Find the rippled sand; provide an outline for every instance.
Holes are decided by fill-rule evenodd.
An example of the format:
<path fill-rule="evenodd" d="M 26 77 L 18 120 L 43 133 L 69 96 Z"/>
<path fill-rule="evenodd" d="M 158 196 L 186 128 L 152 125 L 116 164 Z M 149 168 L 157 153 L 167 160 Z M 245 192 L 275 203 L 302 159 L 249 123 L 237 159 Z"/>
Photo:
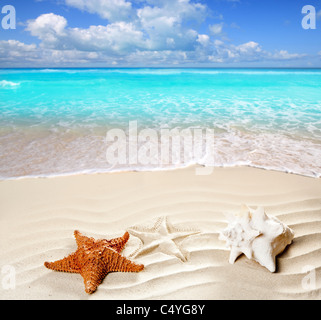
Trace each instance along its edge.
<path fill-rule="evenodd" d="M 0 286 L 0 299 L 321 299 L 321 179 L 245 167 L 217 169 L 210 175 L 195 176 L 195 166 L 189 168 L 158 172 L 134 172 L 85 175 L 40 179 L 30 179 L 0 182 L 0 269 L 9 264 L 16 270 L 16 288 L 7 290 Z M 145 270 L 137 274 L 117 273 L 109 274 L 93 295 L 87 295 L 84 291 L 83 280 L 80 275 L 54 272 L 45 268 L 42 263 L 59 259 L 76 250 L 73 231 L 77 229 L 86 235 L 98 238 L 110 238 L 122 235 L 127 228 L 139 224 L 147 225 L 165 215 L 174 226 L 198 228 L 201 232 L 178 242 L 179 246 L 190 254 L 187 262 L 158 250 L 133 258 L 135 262 L 145 264 Z M 273 274 L 258 264 L 242 256 L 232 266 L 228 262 L 229 252 L 217 235 L 227 224 L 224 212 L 238 212 L 242 203 L 252 206 L 264 206 L 268 214 L 275 216 L 295 230 L 294 242 L 277 259 L 277 272 Z M 132 235 L 122 255 L 129 256 L 138 248 L 137 239 Z M 314 268 L 315 283 L 307 287 L 302 284 L 308 275 L 305 270 L 309 266 Z"/>

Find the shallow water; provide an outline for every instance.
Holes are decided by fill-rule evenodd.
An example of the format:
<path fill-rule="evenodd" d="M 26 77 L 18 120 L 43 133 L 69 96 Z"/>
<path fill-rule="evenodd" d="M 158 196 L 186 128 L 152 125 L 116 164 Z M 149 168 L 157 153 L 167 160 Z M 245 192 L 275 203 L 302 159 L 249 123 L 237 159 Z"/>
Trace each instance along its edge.
<path fill-rule="evenodd" d="M 0 74 L 0 177 L 4 179 L 31 176 L 42 176 L 89 172 L 120 170 L 168 169 L 195 163 L 220 166 L 249 165 L 319 177 L 321 169 L 321 70 L 256 69 L 1 69 Z M 182 156 L 165 164 L 161 156 L 161 129 L 176 129 L 180 133 L 185 129 L 190 129 L 194 138 L 196 129 L 202 129 L 203 136 L 194 142 L 194 148 L 184 153 L 183 142 L 173 142 L 169 150 Z M 146 153 L 146 148 L 151 152 L 158 150 L 160 154 L 146 155 L 156 161 L 130 161 L 128 134 L 130 124 L 136 123 L 138 135 L 143 128 L 156 131 L 157 139 L 138 141 L 137 148 Z M 116 128 L 126 132 L 126 164 L 112 164 L 107 162 L 106 153 L 115 142 L 106 140 L 107 131 Z M 206 129 L 214 130 L 213 153 L 206 153 Z"/>

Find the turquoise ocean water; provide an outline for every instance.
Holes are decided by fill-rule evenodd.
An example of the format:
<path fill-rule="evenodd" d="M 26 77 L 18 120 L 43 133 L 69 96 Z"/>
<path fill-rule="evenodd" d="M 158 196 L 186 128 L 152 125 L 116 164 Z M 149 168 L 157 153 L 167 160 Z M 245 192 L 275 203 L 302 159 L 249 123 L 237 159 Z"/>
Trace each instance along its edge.
<path fill-rule="evenodd" d="M 41 176 L 121 170 L 154 170 L 187 165 L 191 163 L 207 164 L 202 153 L 193 155 L 188 158 L 165 167 L 160 164 L 125 164 L 111 167 L 106 160 L 106 151 L 109 146 L 106 137 L 107 131 L 114 128 L 122 129 L 127 133 L 130 121 L 136 121 L 139 130 L 151 128 L 160 133 L 160 129 L 213 129 L 215 134 L 213 163 L 218 166 L 248 165 L 314 176 L 321 176 L 321 70 L 263 69 L 1 69 L 0 74 L 0 178 L 4 179 L 31 176 Z"/>

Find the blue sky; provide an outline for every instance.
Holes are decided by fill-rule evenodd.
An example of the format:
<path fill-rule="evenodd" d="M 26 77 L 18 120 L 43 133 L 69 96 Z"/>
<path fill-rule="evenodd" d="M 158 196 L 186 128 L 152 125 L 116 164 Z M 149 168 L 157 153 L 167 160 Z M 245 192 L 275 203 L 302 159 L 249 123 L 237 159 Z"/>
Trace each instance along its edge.
<path fill-rule="evenodd" d="M 190 67 L 321 67 L 321 2 L 312 0 L 156 0 L 2 0 L 0 6 L 13 5 L 16 10 L 16 30 L 0 29 L 0 67 L 175 67 L 185 66 Z M 304 30 L 300 24 L 304 15 L 301 12 L 304 5 L 314 5 L 317 15 L 316 30 Z M 1 19 L 6 15 L 2 14 Z"/>

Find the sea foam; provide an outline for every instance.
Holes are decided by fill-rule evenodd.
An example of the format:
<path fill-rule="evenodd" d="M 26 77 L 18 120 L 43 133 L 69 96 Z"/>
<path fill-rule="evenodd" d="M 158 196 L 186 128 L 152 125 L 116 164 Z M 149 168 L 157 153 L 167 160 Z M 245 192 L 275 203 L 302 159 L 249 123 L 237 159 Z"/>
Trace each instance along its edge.
<path fill-rule="evenodd" d="M 0 87 L 5 88 L 11 88 L 15 87 L 20 86 L 21 83 L 17 82 L 14 82 L 5 80 L 1 80 L 0 83 Z"/>

